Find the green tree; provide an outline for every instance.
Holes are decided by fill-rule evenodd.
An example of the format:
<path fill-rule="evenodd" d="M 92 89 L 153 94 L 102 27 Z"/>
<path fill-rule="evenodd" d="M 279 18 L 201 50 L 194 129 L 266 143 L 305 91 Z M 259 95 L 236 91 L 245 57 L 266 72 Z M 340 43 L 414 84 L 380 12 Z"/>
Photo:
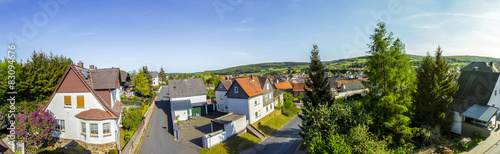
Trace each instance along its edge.
<path fill-rule="evenodd" d="M 147 67 L 148 66 L 143 66 L 142 71 L 144 74 L 143 74 L 149 82 L 150 86 L 152 84 L 153 80 L 153 79 L 150 72 Z"/>
<path fill-rule="evenodd" d="M 344 139 L 345 137 L 335 134 L 336 135 L 332 134 L 324 138 L 320 136 L 313 138 L 312 141 L 309 151 L 309 152 L 314 154 L 318 153 L 327 154 L 348 154 L 353 153 L 353 149 L 349 144 L 348 145 Z"/>
<path fill-rule="evenodd" d="M 141 70 L 139 74 L 136 76 L 135 83 L 135 91 L 142 95 L 143 96 L 147 97 L 151 95 L 151 85 L 149 80 L 147 79 L 146 74 L 146 73 Z"/>
<path fill-rule="evenodd" d="M 435 53 L 435 60 L 428 54 L 423 60 L 421 65 L 418 69 L 416 84 L 418 88 L 414 94 L 415 102 L 414 106 L 415 108 L 415 114 L 413 120 L 416 123 L 420 125 L 439 126 L 443 129 L 449 130 L 453 120 L 453 113 L 448 106 L 452 101 L 452 96 L 458 89 L 458 85 L 452 82 L 454 78 L 452 74 L 448 73 L 450 69 L 447 61 L 443 58 L 441 49 L 438 45 L 437 51 Z"/>
<path fill-rule="evenodd" d="M 161 68 L 160 71 L 161 72 L 157 75 L 159 75 L 159 79 L 161 82 L 159 83 L 164 82 L 166 84 L 168 84 L 167 78 L 167 74 L 165 72 L 163 68 Z"/>
<path fill-rule="evenodd" d="M 367 58 L 368 66 L 365 70 L 365 73 L 369 79 L 366 85 L 368 89 L 368 98 L 365 105 L 366 109 L 372 112 L 374 123 L 371 127 L 379 137 L 385 138 L 392 147 L 398 147 L 402 145 L 411 144 L 411 140 L 415 132 L 419 130 L 409 126 L 411 122 L 409 115 L 411 115 L 410 109 L 412 108 L 412 94 L 415 90 L 414 80 L 415 75 L 410 62 L 410 58 L 406 55 L 404 45 L 399 39 L 394 39 L 391 33 L 387 33 L 385 27 L 385 23 L 379 22 L 374 34 L 370 36 L 372 42 L 368 45 L 370 49 L 367 53 L 370 54 Z"/>
<path fill-rule="evenodd" d="M 184 79 L 188 79 L 188 77 L 187 73 L 184 73 L 183 78 Z"/>
<path fill-rule="evenodd" d="M 299 134 L 305 142 L 309 142 L 313 138 L 317 136 L 319 132 L 324 131 L 330 131 L 329 127 L 325 125 L 321 125 L 324 115 L 318 113 L 325 110 L 320 110 L 321 106 L 327 107 L 332 105 L 334 102 L 327 79 L 324 75 L 325 71 L 319 55 L 319 50 L 317 45 L 313 45 L 310 58 L 311 62 L 307 71 L 309 74 L 310 80 L 306 80 L 306 84 L 310 89 L 305 91 L 307 97 L 303 98 L 304 105 L 302 108 L 302 115 L 298 115 L 302 120 L 302 125 L 301 123 Z M 324 137 L 330 134 L 323 134 Z"/>

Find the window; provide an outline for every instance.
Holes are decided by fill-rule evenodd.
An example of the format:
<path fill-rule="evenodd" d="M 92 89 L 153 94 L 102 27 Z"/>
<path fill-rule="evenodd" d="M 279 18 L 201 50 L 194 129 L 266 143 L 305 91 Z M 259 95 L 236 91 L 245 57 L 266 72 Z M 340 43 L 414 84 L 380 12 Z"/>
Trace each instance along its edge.
<path fill-rule="evenodd" d="M 238 87 L 236 87 L 234 89 L 236 94 L 237 92 L 238 94 Z"/>
<path fill-rule="evenodd" d="M 65 130 L 65 121 L 64 120 L 56 119 L 56 125 L 55 129 L 58 130 Z"/>
<path fill-rule="evenodd" d="M 110 134 L 110 123 L 103 123 L 103 134 L 106 134 L 104 135 L 109 134 Z"/>
<path fill-rule="evenodd" d="M 495 96 L 497 96 L 497 90 L 495 90 Z"/>
<path fill-rule="evenodd" d="M 81 122 L 81 133 L 84 134 L 86 133 L 86 123 L 85 122 Z"/>
<path fill-rule="evenodd" d="M 84 96 L 77 96 L 77 108 L 84 108 Z"/>
<path fill-rule="evenodd" d="M 255 106 L 258 104 L 256 99 L 254 105 Z"/>
<path fill-rule="evenodd" d="M 266 110 L 267 113 L 269 111 L 269 107 L 267 105 Z"/>
<path fill-rule="evenodd" d="M 64 96 L 64 99 L 65 107 L 71 107 L 71 96 Z"/>
<path fill-rule="evenodd" d="M 92 123 L 90 124 L 91 128 L 91 135 L 98 135 L 98 124 L 96 123 Z"/>
<path fill-rule="evenodd" d="M 272 110 L 273 109 L 273 105 L 270 105 L 270 109 Z"/>
<path fill-rule="evenodd" d="M 222 84 L 219 84 L 219 87 L 222 88 Z"/>
<path fill-rule="evenodd" d="M 255 116 L 257 119 L 258 115 L 258 112 L 255 112 Z"/>

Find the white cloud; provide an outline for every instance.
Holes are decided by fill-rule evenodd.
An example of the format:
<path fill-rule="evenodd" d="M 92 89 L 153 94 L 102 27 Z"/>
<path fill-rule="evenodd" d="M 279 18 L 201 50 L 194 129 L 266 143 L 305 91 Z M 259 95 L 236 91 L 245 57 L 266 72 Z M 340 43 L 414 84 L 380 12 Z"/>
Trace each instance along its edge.
<path fill-rule="evenodd" d="M 481 15 L 467 14 L 459 13 L 445 12 L 442 12 L 438 13 L 426 13 L 409 16 L 403 19 L 409 20 L 424 17 L 444 16 L 450 16 L 461 17 L 465 17 L 481 19 L 496 20 L 500 20 L 500 17 L 496 16 L 488 15 Z"/>

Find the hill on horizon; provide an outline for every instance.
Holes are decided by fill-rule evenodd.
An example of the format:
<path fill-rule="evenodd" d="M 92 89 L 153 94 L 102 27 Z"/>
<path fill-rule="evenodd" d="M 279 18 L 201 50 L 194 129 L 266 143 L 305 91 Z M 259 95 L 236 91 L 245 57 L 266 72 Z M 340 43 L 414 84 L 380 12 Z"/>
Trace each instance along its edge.
<path fill-rule="evenodd" d="M 267 63 L 262 63 L 243 65 L 232 67 L 216 70 L 209 70 L 208 72 L 215 74 L 223 75 L 234 74 L 253 74 L 258 75 L 273 74 L 269 72 L 287 72 L 289 68 L 294 72 L 300 72 L 307 68 L 310 62 L 269 62 Z M 362 67 L 366 65 L 366 58 L 369 56 L 360 56 L 351 58 L 328 61 L 323 61 L 323 63 L 326 67 L 327 70 L 340 70 L 350 68 L 358 68 Z M 458 56 L 443 56 L 448 60 L 449 64 L 452 69 L 458 68 L 462 68 L 472 62 L 500 62 L 500 58 L 484 57 L 480 56 L 464 55 L 460 55 Z M 425 56 L 415 55 L 407 55 L 410 57 L 411 61 L 415 67 L 420 66 L 420 63 Z"/>

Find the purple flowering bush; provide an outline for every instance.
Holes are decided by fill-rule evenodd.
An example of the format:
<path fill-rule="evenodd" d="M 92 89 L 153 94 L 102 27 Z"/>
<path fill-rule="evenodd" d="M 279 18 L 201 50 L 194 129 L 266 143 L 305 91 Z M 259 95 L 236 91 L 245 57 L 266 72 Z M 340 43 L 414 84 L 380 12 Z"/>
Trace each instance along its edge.
<path fill-rule="evenodd" d="M 22 112 L 15 115 L 15 138 L 16 140 L 25 142 L 26 145 L 33 145 L 39 148 L 42 144 L 47 143 L 53 134 L 55 127 L 56 122 L 52 115 L 51 111 L 44 111 L 39 109 L 35 112 L 28 112 L 22 110 Z"/>

